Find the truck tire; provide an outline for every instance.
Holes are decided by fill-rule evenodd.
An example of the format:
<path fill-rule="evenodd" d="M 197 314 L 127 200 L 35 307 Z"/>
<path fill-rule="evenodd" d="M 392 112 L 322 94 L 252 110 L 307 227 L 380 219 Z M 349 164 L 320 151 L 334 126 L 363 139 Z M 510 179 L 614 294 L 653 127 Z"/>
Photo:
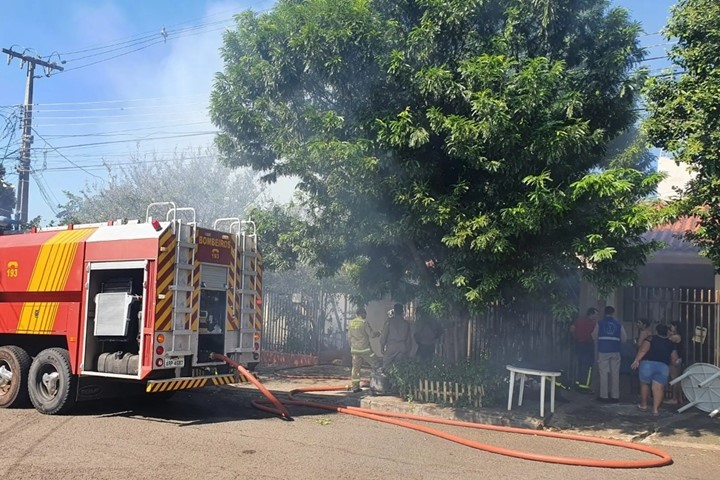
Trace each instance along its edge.
<path fill-rule="evenodd" d="M 12 373 L 12 380 L 4 386 L 0 386 L 0 408 L 25 407 L 28 403 L 28 374 L 31 363 L 31 358 L 22 348 L 15 346 L 4 346 L 0 348 L 0 367 L 4 367 L 8 371 Z"/>
<path fill-rule="evenodd" d="M 67 413 L 74 405 L 76 400 L 76 390 L 77 378 L 72 374 L 68 351 L 60 348 L 50 348 L 40 352 L 34 359 L 30 367 L 28 378 L 28 388 L 30 399 L 34 407 L 41 413 L 50 415 Z"/>

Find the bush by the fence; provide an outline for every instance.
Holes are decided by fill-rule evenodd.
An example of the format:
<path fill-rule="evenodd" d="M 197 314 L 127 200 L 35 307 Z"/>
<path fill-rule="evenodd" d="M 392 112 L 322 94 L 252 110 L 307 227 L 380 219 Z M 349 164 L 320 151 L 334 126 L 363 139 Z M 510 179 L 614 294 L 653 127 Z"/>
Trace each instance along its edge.
<path fill-rule="evenodd" d="M 476 406 L 474 407 L 501 405 L 506 398 L 507 392 L 507 381 L 505 373 L 486 362 L 480 364 L 476 363 L 464 362 L 454 364 L 441 362 L 436 362 L 431 364 L 423 363 L 413 360 L 394 363 L 386 373 L 392 385 L 402 397 L 417 401 L 426 401 L 460 407 Z"/>

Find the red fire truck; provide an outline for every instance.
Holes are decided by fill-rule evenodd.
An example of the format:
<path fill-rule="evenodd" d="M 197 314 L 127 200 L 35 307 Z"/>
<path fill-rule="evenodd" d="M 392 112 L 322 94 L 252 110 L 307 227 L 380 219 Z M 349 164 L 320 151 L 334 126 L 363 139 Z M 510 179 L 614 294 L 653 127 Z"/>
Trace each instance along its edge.
<path fill-rule="evenodd" d="M 178 390 L 226 384 L 244 380 L 224 363 L 212 360 L 211 353 L 223 354 L 252 370 L 259 360 L 262 321 L 261 262 L 254 223 L 235 218 L 217 219 L 211 229 L 196 225 L 194 208 L 178 208 L 172 201 L 149 205 L 145 222 L 117 220 L 102 224 L 74 225 L 0 236 L 0 407 L 23 406 L 30 401 L 37 410 L 48 415 L 66 412 L 78 401 L 102 398 L 130 392 L 167 396 Z"/>

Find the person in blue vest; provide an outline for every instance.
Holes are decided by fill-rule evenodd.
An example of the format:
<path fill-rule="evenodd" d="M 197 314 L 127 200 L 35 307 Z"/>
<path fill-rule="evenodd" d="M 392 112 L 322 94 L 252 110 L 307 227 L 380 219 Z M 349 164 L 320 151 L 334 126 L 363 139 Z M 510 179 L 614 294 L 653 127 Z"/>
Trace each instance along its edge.
<path fill-rule="evenodd" d="M 615 309 L 611 306 L 605 306 L 604 317 L 598 322 L 593 331 L 592 336 L 596 345 L 596 358 L 598 367 L 599 383 L 599 401 L 609 403 L 618 403 L 620 396 L 620 382 L 621 344 L 627 340 L 627 334 L 622 324 L 614 317 Z"/>

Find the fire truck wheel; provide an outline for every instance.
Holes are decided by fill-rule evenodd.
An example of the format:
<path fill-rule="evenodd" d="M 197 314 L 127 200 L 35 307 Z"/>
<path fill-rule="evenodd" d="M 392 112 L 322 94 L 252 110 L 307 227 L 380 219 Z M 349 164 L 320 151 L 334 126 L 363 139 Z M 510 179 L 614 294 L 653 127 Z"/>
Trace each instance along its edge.
<path fill-rule="evenodd" d="M 51 415 L 65 413 L 73 407 L 76 399 L 75 394 L 76 377 L 72 375 L 68 351 L 60 348 L 50 348 L 40 352 L 34 359 L 29 370 L 28 383 L 30 400 L 36 409 L 42 413 Z"/>
<path fill-rule="evenodd" d="M 16 346 L 5 346 L 0 348 L 0 408 L 22 407 L 28 405 L 28 388 L 27 386 L 28 374 L 31 362 L 31 358 L 23 349 Z"/>

